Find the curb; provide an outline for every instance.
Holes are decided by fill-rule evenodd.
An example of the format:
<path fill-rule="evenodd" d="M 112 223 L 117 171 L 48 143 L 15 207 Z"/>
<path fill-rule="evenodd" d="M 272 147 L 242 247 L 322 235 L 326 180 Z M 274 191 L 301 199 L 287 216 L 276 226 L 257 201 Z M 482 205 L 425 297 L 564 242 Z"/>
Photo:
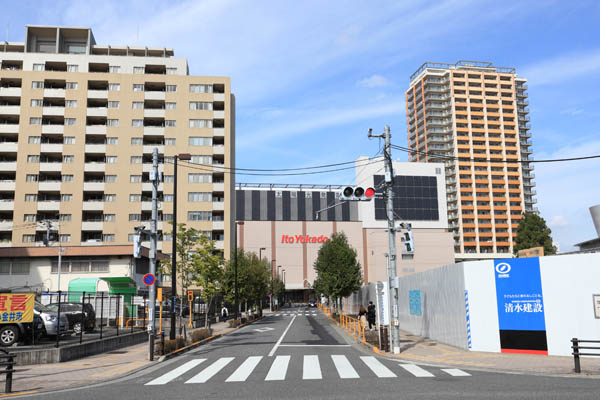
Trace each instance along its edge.
<path fill-rule="evenodd" d="M 229 334 L 260 320 L 264 318 L 262 315 L 261 317 L 249 322 L 242 324 L 235 328 L 232 328 L 228 331 L 221 333 L 213 335 L 209 337 L 193 343 L 189 345 L 176 350 L 168 354 L 159 357 L 157 363 L 163 362 L 170 359 L 194 349 L 221 337 Z"/>

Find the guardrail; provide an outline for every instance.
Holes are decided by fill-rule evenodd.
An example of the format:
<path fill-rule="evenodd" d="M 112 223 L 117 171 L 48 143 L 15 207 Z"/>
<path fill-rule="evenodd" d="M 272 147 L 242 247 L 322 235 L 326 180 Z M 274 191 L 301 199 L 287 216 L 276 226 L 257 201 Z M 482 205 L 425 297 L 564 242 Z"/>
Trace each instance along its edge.
<path fill-rule="evenodd" d="M 600 356 L 600 353 L 582 353 L 578 351 L 581 349 L 600 350 L 600 346 L 579 346 L 579 343 L 600 343 L 600 340 L 581 340 L 577 338 L 571 339 L 573 352 L 572 354 L 574 358 L 574 370 L 577 374 L 581 372 L 580 361 L 580 356 Z"/>
<path fill-rule="evenodd" d="M 6 366 L 5 370 L 1 371 L 0 370 L 0 374 L 6 374 L 5 387 L 5 393 L 12 393 L 12 376 L 14 371 L 13 367 L 15 363 L 14 359 L 14 355 L 3 349 L 0 349 L 0 366 Z"/>

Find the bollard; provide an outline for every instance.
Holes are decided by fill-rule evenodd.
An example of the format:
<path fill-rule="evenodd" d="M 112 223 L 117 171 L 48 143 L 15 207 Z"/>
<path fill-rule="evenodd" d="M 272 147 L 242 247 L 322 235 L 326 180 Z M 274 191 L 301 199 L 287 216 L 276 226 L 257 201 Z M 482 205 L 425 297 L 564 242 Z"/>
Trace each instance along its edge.
<path fill-rule="evenodd" d="M 573 346 L 572 345 L 574 360 L 574 370 L 577 374 L 581 372 L 580 364 L 579 349 L 579 343 L 577 338 L 573 338 L 572 340 Z"/>
<path fill-rule="evenodd" d="M 101 292 L 101 305 L 100 310 L 101 308 L 100 323 L 100 339 L 102 339 L 103 333 L 103 308 L 104 292 Z"/>
<path fill-rule="evenodd" d="M 12 382 L 13 368 L 14 360 L 13 355 L 7 352 L 7 358 L 6 356 L 7 364 L 5 374 L 6 374 L 5 387 L 5 393 L 11 393 L 12 391 Z"/>

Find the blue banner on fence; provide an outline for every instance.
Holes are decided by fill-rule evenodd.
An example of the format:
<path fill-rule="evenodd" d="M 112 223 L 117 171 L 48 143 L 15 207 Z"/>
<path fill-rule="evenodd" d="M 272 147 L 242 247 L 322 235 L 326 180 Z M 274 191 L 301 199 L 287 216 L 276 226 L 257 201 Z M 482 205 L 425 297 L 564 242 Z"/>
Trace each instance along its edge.
<path fill-rule="evenodd" d="M 539 258 L 522 258 L 516 259 L 495 260 L 494 264 L 499 324 L 499 330 L 530 331 L 545 331 L 544 307 L 540 271 Z"/>
<path fill-rule="evenodd" d="M 409 307 L 410 313 L 411 315 L 422 316 L 422 310 L 421 291 L 419 290 L 409 290 Z"/>

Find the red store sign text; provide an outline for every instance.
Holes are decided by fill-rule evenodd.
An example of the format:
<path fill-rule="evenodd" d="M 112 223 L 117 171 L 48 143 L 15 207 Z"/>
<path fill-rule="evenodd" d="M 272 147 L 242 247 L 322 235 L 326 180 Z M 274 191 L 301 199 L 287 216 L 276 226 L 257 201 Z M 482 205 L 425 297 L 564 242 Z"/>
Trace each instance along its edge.
<path fill-rule="evenodd" d="M 282 235 L 281 239 L 281 243 L 293 244 L 294 243 L 323 243 L 328 241 L 329 237 L 322 235 L 318 236 L 304 235 Z"/>

